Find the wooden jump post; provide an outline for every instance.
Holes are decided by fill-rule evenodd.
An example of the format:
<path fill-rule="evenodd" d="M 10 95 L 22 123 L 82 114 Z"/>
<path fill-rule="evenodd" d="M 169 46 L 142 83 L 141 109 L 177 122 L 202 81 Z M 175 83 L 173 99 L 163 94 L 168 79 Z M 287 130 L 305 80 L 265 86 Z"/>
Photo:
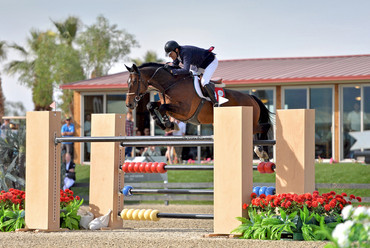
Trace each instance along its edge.
<path fill-rule="evenodd" d="M 227 234 L 240 224 L 234 217 L 247 215 L 246 211 L 242 209 L 242 204 L 250 202 L 253 185 L 253 171 L 252 164 L 253 160 L 252 117 L 253 111 L 251 107 L 224 107 L 215 109 L 214 134 L 214 234 Z M 54 138 L 60 136 L 60 112 L 27 112 L 27 138 L 26 225 L 28 229 L 59 230 L 59 213 L 60 165 L 60 145 L 54 145 Z M 278 110 L 276 117 L 276 185 L 277 193 L 300 193 L 312 192 L 315 188 L 314 165 L 314 110 Z M 109 228 L 117 228 L 122 227 L 122 220 L 115 214 L 123 209 L 123 196 L 118 193 L 124 184 L 123 172 L 118 168 L 124 161 L 124 150 L 120 147 L 119 142 L 91 143 L 90 196 L 90 208 L 96 217 L 106 214 L 111 208 L 112 212 Z M 93 114 L 92 119 L 92 136 L 123 136 L 125 128 L 125 115 L 115 114 Z"/>

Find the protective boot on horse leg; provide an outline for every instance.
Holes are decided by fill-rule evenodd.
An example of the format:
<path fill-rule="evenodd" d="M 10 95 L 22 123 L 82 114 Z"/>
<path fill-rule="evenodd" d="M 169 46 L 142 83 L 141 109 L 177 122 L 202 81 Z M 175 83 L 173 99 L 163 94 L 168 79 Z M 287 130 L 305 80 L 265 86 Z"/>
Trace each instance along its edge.
<path fill-rule="evenodd" d="M 261 161 L 265 161 L 265 162 L 269 161 L 268 148 L 269 147 L 265 146 L 257 145 L 259 146 L 255 146 L 254 151 Z M 266 123 L 259 124 L 263 130 L 263 133 L 258 133 L 254 136 L 258 139 L 256 140 L 268 140 L 268 133 L 270 129 L 271 125 L 272 124 Z"/>
<path fill-rule="evenodd" d="M 160 119 L 160 118 L 155 111 L 156 110 L 158 110 L 159 106 L 160 106 L 158 102 L 150 102 L 147 104 L 147 108 L 149 112 L 156 124 L 157 125 L 163 130 L 167 129 L 166 128 L 166 127 L 162 122 Z"/>

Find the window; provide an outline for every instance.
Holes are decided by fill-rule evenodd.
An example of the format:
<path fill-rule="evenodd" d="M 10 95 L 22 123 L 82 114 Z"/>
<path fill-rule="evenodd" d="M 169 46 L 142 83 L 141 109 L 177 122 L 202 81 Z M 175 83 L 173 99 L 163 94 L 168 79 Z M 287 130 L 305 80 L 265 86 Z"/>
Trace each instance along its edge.
<path fill-rule="evenodd" d="M 342 126 L 342 152 L 343 158 L 353 158 L 353 151 L 350 150 L 355 141 L 353 137 L 349 135 L 349 132 L 354 131 L 361 131 L 361 86 L 351 86 L 349 87 L 343 87 L 343 94 L 342 109 L 343 113 Z"/>
<path fill-rule="evenodd" d="M 85 95 L 83 99 L 84 99 L 83 105 L 84 107 L 84 118 L 83 116 L 84 124 L 80 126 L 82 126 L 82 128 L 84 136 L 91 136 L 91 114 L 98 113 L 103 113 L 103 95 Z M 83 161 L 87 161 L 86 162 L 90 161 L 91 143 L 81 143 L 83 146 Z"/>
<path fill-rule="evenodd" d="M 329 159 L 333 156 L 332 151 L 332 132 L 333 98 L 333 89 L 330 87 L 306 87 L 304 88 L 285 88 L 283 93 L 284 95 L 284 104 L 283 102 L 284 109 L 307 109 L 305 108 L 315 109 L 315 158 L 325 158 Z"/>
<path fill-rule="evenodd" d="M 107 105 L 106 103 L 106 113 L 120 113 L 122 114 L 127 113 L 127 108 L 125 103 L 126 97 L 126 95 L 125 94 L 121 94 L 113 95 L 115 94 L 110 94 L 106 96 Z"/>
<path fill-rule="evenodd" d="M 315 109 L 315 145 L 316 143 L 315 152 L 315 157 L 326 158 L 332 158 L 332 124 L 333 102 L 333 92 L 332 88 L 310 88 L 310 109 Z"/>
<path fill-rule="evenodd" d="M 284 105 L 284 109 L 306 109 L 307 107 L 307 89 L 303 88 L 305 89 L 285 89 L 284 92 L 284 99 L 285 97 Z"/>

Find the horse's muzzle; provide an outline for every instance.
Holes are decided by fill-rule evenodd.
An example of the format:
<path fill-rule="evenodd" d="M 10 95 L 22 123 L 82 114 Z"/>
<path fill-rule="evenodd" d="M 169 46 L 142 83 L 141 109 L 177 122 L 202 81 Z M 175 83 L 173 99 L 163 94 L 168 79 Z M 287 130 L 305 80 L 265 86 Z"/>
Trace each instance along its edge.
<path fill-rule="evenodd" d="M 137 103 L 135 102 L 133 103 L 129 103 L 125 105 L 130 109 L 132 109 L 136 108 Z"/>

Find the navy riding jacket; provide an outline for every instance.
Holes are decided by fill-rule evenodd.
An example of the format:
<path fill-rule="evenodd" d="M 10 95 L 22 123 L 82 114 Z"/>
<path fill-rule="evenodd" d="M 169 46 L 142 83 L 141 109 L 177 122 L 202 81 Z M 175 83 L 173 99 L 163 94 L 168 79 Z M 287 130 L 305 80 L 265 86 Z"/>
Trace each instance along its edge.
<path fill-rule="evenodd" d="M 177 58 L 173 61 L 173 65 L 178 66 L 180 62 L 183 64 L 183 68 L 179 69 L 173 69 L 172 72 L 173 75 L 188 74 L 190 69 L 190 66 L 193 65 L 204 69 L 214 60 L 215 56 L 216 55 L 208 50 L 200 48 L 193 46 L 180 46 L 179 53 L 179 57 Z"/>

